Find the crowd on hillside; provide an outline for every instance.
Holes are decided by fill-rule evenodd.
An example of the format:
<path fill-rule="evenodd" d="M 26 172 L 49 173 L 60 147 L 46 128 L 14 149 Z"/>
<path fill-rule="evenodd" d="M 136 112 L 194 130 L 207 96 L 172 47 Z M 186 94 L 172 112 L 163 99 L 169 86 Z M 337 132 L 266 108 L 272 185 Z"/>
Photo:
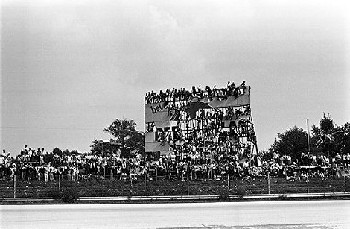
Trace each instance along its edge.
<path fill-rule="evenodd" d="M 206 98 L 211 99 L 215 97 L 219 97 L 219 98 L 231 96 L 237 97 L 241 95 L 246 93 L 247 87 L 245 84 L 245 80 L 237 87 L 234 82 L 228 82 L 227 87 L 218 89 L 214 87 L 214 88 L 207 86 L 203 89 L 193 86 L 190 91 L 184 88 L 178 89 L 172 88 L 174 89 L 166 89 L 165 91 L 161 90 L 157 93 L 153 91 L 146 93 L 145 100 L 146 104 L 153 104 L 163 102 L 187 101 L 191 98 L 196 97 L 201 99 Z"/>
<path fill-rule="evenodd" d="M 157 94 L 152 91 L 146 94 L 146 103 L 150 105 L 146 108 L 151 110 L 153 114 L 166 110 L 168 115 L 165 119 L 163 114 L 159 114 L 156 119 L 150 114 L 148 119 L 146 116 L 146 133 L 150 143 L 159 142 L 163 144 L 169 143 L 173 147 L 182 147 L 184 142 L 190 142 L 192 147 L 199 148 L 212 148 L 219 149 L 220 147 L 233 148 L 237 151 L 240 150 L 238 146 L 242 137 L 246 137 L 248 141 L 255 145 L 256 139 L 254 128 L 251 117 L 251 111 L 249 102 L 235 104 L 227 103 L 219 107 L 213 108 L 205 102 L 201 103 L 193 102 L 192 98 L 209 98 L 218 97 L 221 99 L 228 96 L 233 96 L 237 97 L 246 93 L 248 88 L 243 81 L 240 85 L 236 87 L 235 83 L 228 82 L 227 87 L 220 89 L 212 89 L 206 85 L 204 90 L 194 87 L 189 91 L 183 88 L 179 90 L 177 89 L 167 89 L 165 92 L 161 91 Z M 177 121 L 176 124 L 163 121 L 158 121 L 163 119 L 171 121 Z M 181 152 L 186 149 L 180 149 Z M 158 103 L 165 102 L 162 104 Z"/>
<path fill-rule="evenodd" d="M 271 176 L 285 177 L 288 179 L 302 179 L 306 177 L 313 176 L 324 178 L 331 175 L 335 175 L 338 167 L 349 168 L 350 162 L 350 154 L 338 155 L 330 159 L 324 156 L 317 156 L 309 154 L 303 154 L 300 161 L 294 161 L 288 156 L 274 154 L 270 160 L 264 160 L 264 155 L 251 155 L 249 158 L 236 155 L 215 155 L 209 158 L 194 154 L 189 155 L 152 157 L 148 156 L 136 155 L 131 158 L 122 158 L 118 152 L 106 155 L 99 155 L 88 153 L 59 154 L 51 152 L 46 152 L 43 148 L 33 149 L 26 146 L 17 157 L 12 157 L 4 150 L 0 156 L 0 179 L 13 179 L 14 175 L 20 180 L 42 180 L 46 182 L 60 178 L 62 179 L 75 180 L 85 179 L 91 176 L 96 176 L 102 179 L 154 179 L 157 177 L 167 179 L 226 179 L 228 175 L 238 178 L 246 178 L 266 176 L 268 171 Z"/>

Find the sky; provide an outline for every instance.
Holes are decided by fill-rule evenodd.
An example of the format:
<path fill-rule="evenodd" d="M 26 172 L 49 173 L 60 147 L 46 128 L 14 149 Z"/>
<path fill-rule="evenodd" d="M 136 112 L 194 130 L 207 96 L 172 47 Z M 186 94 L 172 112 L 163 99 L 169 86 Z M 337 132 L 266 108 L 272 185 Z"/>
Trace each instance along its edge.
<path fill-rule="evenodd" d="M 56 147 L 73 150 L 88 151 L 93 139 L 110 139 L 109 135 L 102 130 L 118 117 L 136 120 L 138 130 L 144 130 L 144 94 L 151 90 L 197 86 L 211 86 L 224 87 L 230 80 L 240 84 L 244 79 L 251 88 L 251 105 L 259 149 L 268 149 L 278 134 L 296 125 L 306 130 L 306 119 L 317 126 L 324 113 L 329 113 L 337 125 L 350 121 L 350 58 L 349 54 L 350 28 L 349 4 L 345 1 L 321 0 L 258 0 L 178 0 L 174 1 L 154 0 L 133 1 L 113 0 L 60 1 L 56 0 L 2 0 L 1 7 L 1 98 L 0 148 L 17 155 L 26 143 L 31 148 L 44 148 L 49 151 Z"/>

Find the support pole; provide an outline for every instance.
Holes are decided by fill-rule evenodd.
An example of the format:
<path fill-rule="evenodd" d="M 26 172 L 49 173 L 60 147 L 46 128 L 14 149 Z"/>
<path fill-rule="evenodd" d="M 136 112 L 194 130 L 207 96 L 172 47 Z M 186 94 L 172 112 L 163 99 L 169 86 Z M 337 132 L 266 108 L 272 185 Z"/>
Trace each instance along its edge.
<path fill-rule="evenodd" d="M 61 187 L 61 175 L 59 172 L 58 177 L 58 191 L 60 191 Z"/>
<path fill-rule="evenodd" d="M 345 173 L 343 177 L 344 177 L 344 194 L 346 191 L 346 178 Z"/>
<path fill-rule="evenodd" d="M 268 194 L 271 194 L 271 186 L 270 177 L 270 173 L 268 170 L 268 172 L 267 176 L 268 174 L 267 178 L 268 180 L 267 179 L 268 185 Z"/>
<path fill-rule="evenodd" d="M 228 189 L 230 189 L 230 174 L 228 172 Z"/>
<path fill-rule="evenodd" d="M 188 174 L 187 176 L 187 195 L 190 195 L 189 187 L 189 183 Z"/>
<path fill-rule="evenodd" d="M 18 175 L 14 174 L 13 185 L 13 198 L 16 198 L 16 190 L 17 180 L 17 176 Z"/>
<path fill-rule="evenodd" d="M 307 141 L 308 145 L 308 155 L 310 152 L 310 134 L 309 123 L 309 119 L 306 119 L 307 125 L 307 130 L 308 136 L 307 140 L 309 141 Z"/>
<path fill-rule="evenodd" d="M 156 180 L 157 182 L 158 176 L 158 171 L 157 173 L 158 167 L 156 165 L 155 170 Z"/>

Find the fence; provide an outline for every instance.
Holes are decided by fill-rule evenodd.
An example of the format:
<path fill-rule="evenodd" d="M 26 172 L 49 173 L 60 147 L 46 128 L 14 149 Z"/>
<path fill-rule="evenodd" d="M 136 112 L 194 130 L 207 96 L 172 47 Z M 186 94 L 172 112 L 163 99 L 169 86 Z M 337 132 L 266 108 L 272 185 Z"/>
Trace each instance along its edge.
<path fill-rule="evenodd" d="M 303 180 L 295 180 L 291 181 L 283 178 L 271 178 L 231 179 L 211 180 L 170 180 L 163 177 L 158 177 L 155 179 L 146 178 L 114 180 L 116 179 L 106 179 L 102 177 L 87 177 L 76 181 L 71 179 L 57 175 L 48 182 L 35 180 L 30 181 L 18 179 L 16 176 L 10 180 L 0 180 L 0 198 L 53 198 L 63 191 L 69 189 L 75 189 L 81 197 L 106 196 L 141 196 L 164 195 L 225 195 L 230 194 L 235 195 L 264 194 L 310 193 L 345 192 L 350 191 L 350 184 L 348 176 L 339 178 L 334 177 L 325 179 L 315 178 L 311 178 L 307 181 Z"/>

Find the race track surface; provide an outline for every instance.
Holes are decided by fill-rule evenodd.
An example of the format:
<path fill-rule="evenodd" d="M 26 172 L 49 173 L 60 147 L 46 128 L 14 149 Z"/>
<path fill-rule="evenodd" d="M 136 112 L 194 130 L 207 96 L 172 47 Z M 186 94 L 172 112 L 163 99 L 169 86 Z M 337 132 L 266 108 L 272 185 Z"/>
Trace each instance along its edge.
<path fill-rule="evenodd" d="M 205 228 L 270 229 L 285 228 L 289 229 L 314 228 L 320 229 L 337 228 L 350 228 L 350 200 L 344 200 L 330 201 L 266 201 L 250 202 L 208 203 L 164 204 L 96 204 L 50 205 L 0 205 L 0 228 L 38 229 L 59 228 L 151 228 L 174 229 L 185 228 L 190 229 Z"/>

